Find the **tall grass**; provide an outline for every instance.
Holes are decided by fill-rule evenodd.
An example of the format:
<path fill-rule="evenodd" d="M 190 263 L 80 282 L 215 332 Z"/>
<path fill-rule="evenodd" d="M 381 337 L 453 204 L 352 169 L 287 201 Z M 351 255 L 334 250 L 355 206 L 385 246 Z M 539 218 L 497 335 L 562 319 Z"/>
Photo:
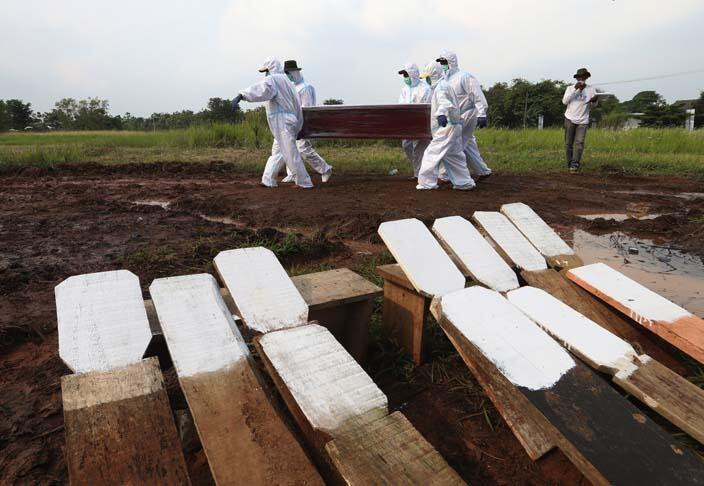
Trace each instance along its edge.
<path fill-rule="evenodd" d="M 31 133 L 14 133 L 0 134 L 0 170 L 26 166 L 49 166 L 62 163 L 82 162 L 117 163 L 127 162 L 228 160 L 246 168 L 262 167 L 273 138 L 265 122 L 253 118 L 238 124 L 214 124 L 174 130 L 135 132 L 121 131 Z M 597 129 L 588 130 L 584 160 L 585 171 L 602 171 L 632 174 L 665 174 L 704 178 L 704 131 L 687 132 L 683 129 L 643 129 L 624 131 Z M 559 129 L 521 130 L 486 129 L 477 132 L 480 148 L 491 167 L 506 173 L 552 172 L 564 170 L 563 132 Z M 315 144 L 337 169 L 384 172 L 396 168 L 406 171 L 408 165 L 396 141 L 319 140 Z"/>

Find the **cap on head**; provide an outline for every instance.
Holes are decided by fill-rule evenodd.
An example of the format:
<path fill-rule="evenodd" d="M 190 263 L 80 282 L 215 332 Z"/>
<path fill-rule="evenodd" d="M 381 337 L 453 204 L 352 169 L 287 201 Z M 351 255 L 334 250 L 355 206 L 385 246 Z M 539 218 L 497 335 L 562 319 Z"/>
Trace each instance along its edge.
<path fill-rule="evenodd" d="M 303 68 L 298 67 L 296 60 L 286 60 L 284 63 L 284 71 L 288 72 L 289 71 L 299 71 Z"/>
<path fill-rule="evenodd" d="M 590 78 L 591 77 L 591 73 L 585 68 L 579 68 L 576 73 L 573 77 L 575 78 L 582 77 L 586 79 Z"/>
<path fill-rule="evenodd" d="M 409 76 L 408 72 L 404 69 L 398 71 L 398 74 L 403 76 L 405 77 L 409 77 Z"/>

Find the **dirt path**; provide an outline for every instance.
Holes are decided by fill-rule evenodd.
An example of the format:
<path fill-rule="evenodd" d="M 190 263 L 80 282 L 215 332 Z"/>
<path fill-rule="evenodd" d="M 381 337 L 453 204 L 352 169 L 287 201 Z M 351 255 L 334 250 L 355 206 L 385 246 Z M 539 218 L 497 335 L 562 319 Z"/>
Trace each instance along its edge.
<path fill-rule="evenodd" d="M 21 482 L 62 483 L 66 481 L 59 379 L 68 372 L 57 356 L 53 287 L 69 275 L 123 268 L 138 274 L 145 292 L 153 278 L 212 270 L 211 259 L 220 250 L 262 243 L 275 246 L 285 265 L 320 265 L 362 267 L 384 251 L 375 230 L 382 221 L 414 216 L 428 223 L 437 217 L 457 214 L 468 217 L 476 210 L 496 210 L 503 203 L 521 201 L 532 206 L 570 242 L 574 228 L 603 233 L 618 230 L 704 255 L 704 193 L 704 184 L 685 180 L 612 176 L 493 176 L 469 194 L 450 190 L 414 191 L 412 181 L 404 178 L 373 175 L 335 175 L 330 183 L 305 192 L 288 186 L 270 190 L 257 186 L 258 174 L 236 174 L 228 164 L 181 164 L 67 168 L 54 171 L 28 170 L 18 174 L 0 176 L 0 364 L 0 469 L 5 479 Z M 470 483 L 538 483 L 580 480 L 580 476 L 559 453 L 535 465 L 529 461 L 462 364 L 440 334 L 434 363 L 413 369 L 383 340 L 375 343 L 368 369 L 389 396 L 393 407 L 402 411 Z M 655 219 L 620 222 L 584 219 L 576 215 L 600 213 L 657 214 Z M 207 480 L 207 467 L 198 453 L 189 455 L 190 465 Z"/>

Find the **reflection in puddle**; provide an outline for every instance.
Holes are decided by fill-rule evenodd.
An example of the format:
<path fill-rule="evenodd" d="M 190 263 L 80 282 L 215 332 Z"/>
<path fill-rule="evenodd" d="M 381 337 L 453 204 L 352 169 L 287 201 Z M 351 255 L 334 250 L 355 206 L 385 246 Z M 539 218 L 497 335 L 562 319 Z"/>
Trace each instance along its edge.
<path fill-rule="evenodd" d="M 600 262 L 606 263 L 643 285 L 673 301 L 696 315 L 704 316 L 704 264 L 700 258 L 665 246 L 657 245 L 649 240 L 631 237 L 621 232 L 616 232 L 597 236 L 575 228 L 574 235 L 574 250 L 584 260 L 585 264 Z M 629 254 L 629 250 L 637 250 L 637 254 Z"/>
<path fill-rule="evenodd" d="M 626 220 L 630 218 L 640 220 L 652 220 L 662 215 L 660 214 L 650 214 L 639 216 L 633 214 L 621 213 L 604 213 L 602 214 L 578 214 L 577 216 L 584 219 L 591 220 L 601 219 L 621 222 Z"/>
<path fill-rule="evenodd" d="M 150 206 L 158 206 L 165 210 L 167 210 L 169 206 L 171 203 L 170 201 L 160 200 L 136 200 L 138 201 L 133 201 L 133 204 L 137 205 Z"/>

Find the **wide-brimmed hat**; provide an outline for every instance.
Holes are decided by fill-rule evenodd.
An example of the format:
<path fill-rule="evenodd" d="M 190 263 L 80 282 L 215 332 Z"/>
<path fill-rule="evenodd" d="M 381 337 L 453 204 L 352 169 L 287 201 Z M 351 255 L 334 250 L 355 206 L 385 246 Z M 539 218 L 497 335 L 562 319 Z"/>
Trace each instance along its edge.
<path fill-rule="evenodd" d="M 284 71 L 293 71 L 300 70 L 302 69 L 297 66 L 297 64 L 296 60 L 286 60 L 284 64 Z"/>
<path fill-rule="evenodd" d="M 591 77 L 591 73 L 585 68 L 579 68 L 576 73 L 573 77 L 576 78 L 582 76 L 586 78 L 587 78 Z"/>

